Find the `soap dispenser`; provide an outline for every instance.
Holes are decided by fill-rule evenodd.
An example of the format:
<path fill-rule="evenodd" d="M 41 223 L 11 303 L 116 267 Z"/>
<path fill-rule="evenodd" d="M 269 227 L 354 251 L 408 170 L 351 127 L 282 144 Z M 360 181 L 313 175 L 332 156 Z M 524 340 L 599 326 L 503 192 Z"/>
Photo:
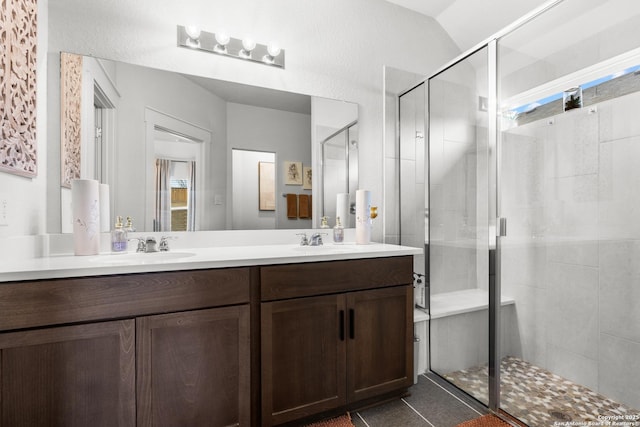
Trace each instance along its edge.
<path fill-rule="evenodd" d="M 111 234 L 111 246 L 112 252 L 126 252 L 128 245 L 128 240 L 127 231 L 123 227 L 122 218 L 121 216 L 117 216 L 115 227 Z"/>
<path fill-rule="evenodd" d="M 329 217 L 328 216 L 325 216 L 321 217 L 321 223 L 320 228 L 322 229 L 326 229 L 330 228 L 328 222 Z"/>
<path fill-rule="evenodd" d="M 134 232 L 136 231 L 134 226 L 133 225 L 131 216 L 127 216 L 126 219 L 127 221 L 125 227 L 124 225 L 124 230 L 128 233 Z"/>
<path fill-rule="evenodd" d="M 336 223 L 333 229 L 333 239 L 334 243 L 340 244 L 343 243 L 344 239 L 344 229 L 341 223 L 340 216 L 336 217 Z"/>

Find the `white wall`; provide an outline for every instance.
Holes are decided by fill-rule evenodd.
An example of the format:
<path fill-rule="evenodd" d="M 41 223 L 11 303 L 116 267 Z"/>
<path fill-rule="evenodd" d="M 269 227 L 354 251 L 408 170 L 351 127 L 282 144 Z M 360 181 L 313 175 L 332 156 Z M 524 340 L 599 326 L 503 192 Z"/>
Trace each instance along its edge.
<path fill-rule="evenodd" d="M 249 150 L 275 152 L 276 164 L 276 228 L 280 229 L 291 228 L 311 228 L 311 220 L 291 219 L 286 218 L 286 199 L 282 197 L 282 193 L 311 194 L 311 190 L 303 190 L 301 186 L 284 185 L 284 173 L 283 162 L 288 161 L 302 162 L 304 166 L 311 166 L 311 119 L 310 115 L 232 103 L 227 103 L 227 149 L 228 164 L 231 164 L 231 150 L 235 148 Z M 232 216 L 231 207 L 232 203 L 229 204 L 227 224 L 230 229 Z M 227 184 L 229 191 L 229 199 L 234 197 L 231 191 L 231 178 Z"/>
<path fill-rule="evenodd" d="M 360 187 L 372 189 L 375 197 L 382 197 L 383 187 L 382 101 L 383 65 L 428 74 L 458 53 L 458 49 L 434 20 L 380 0 L 305 2 L 275 0 L 267 3 L 244 0 L 232 2 L 194 0 L 188 3 L 163 0 L 92 2 L 81 0 L 58 0 L 49 6 L 50 24 L 49 51 L 69 51 L 149 66 L 312 95 L 349 100 L 359 104 L 360 136 Z M 257 41 L 277 40 L 286 51 L 286 69 L 282 70 L 176 47 L 176 24 L 198 23 L 206 30 L 214 31 L 223 28 L 236 38 L 251 32 Z M 23 202 L 27 214 L 20 217 L 33 219 L 6 231 L 18 235 L 42 232 L 46 213 L 44 202 Z M 379 222 L 374 220 L 374 240 L 382 240 L 383 211 Z M 44 182 L 35 192 L 40 195 L 33 200 L 44 199 Z M 15 194 L 25 194 L 28 184 L 20 187 Z M 39 52 L 43 54 L 47 44 L 46 37 Z M 46 7 L 47 1 L 40 1 L 40 8 Z M 58 161 L 54 151 L 50 161 Z M 38 106 L 47 105 L 43 97 Z"/>

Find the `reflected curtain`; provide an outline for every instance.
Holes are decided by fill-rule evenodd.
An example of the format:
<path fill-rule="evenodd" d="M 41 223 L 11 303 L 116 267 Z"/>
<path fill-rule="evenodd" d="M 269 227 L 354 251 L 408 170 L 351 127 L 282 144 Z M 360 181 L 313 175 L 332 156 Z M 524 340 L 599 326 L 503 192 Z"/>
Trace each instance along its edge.
<path fill-rule="evenodd" d="M 195 231 L 196 229 L 195 225 L 196 209 L 196 161 L 188 161 L 189 175 L 189 182 L 188 205 L 188 210 L 187 227 L 187 231 Z"/>
<path fill-rule="evenodd" d="M 154 231 L 171 231 L 171 188 L 170 190 L 171 161 L 167 159 L 156 159 L 155 176 L 155 202 Z"/>

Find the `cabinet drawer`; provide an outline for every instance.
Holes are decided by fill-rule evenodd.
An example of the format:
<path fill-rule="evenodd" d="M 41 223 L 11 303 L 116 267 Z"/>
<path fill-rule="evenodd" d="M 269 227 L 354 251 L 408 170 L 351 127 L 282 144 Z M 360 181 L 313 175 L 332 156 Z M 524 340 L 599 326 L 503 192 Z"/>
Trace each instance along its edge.
<path fill-rule="evenodd" d="M 323 262 L 269 266 L 261 267 L 261 301 L 268 301 L 367 289 L 391 286 L 404 285 L 412 283 L 413 256 L 396 257 L 378 258 Z"/>
<path fill-rule="evenodd" d="M 19 282 L 0 284 L 0 330 L 7 330 L 137 316 L 148 314 L 248 303 L 250 291 L 250 268 L 232 268 L 228 269 L 218 269 L 120 275 Z"/>

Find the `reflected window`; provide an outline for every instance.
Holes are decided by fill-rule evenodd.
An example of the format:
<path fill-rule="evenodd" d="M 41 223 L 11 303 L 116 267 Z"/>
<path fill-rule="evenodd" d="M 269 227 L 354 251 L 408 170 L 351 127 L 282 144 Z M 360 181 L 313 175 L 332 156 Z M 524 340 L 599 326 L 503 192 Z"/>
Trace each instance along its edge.
<path fill-rule="evenodd" d="M 154 226 L 154 231 L 194 231 L 195 217 L 195 171 L 196 165 L 195 161 L 177 161 L 166 159 L 156 159 L 156 190 Z"/>

